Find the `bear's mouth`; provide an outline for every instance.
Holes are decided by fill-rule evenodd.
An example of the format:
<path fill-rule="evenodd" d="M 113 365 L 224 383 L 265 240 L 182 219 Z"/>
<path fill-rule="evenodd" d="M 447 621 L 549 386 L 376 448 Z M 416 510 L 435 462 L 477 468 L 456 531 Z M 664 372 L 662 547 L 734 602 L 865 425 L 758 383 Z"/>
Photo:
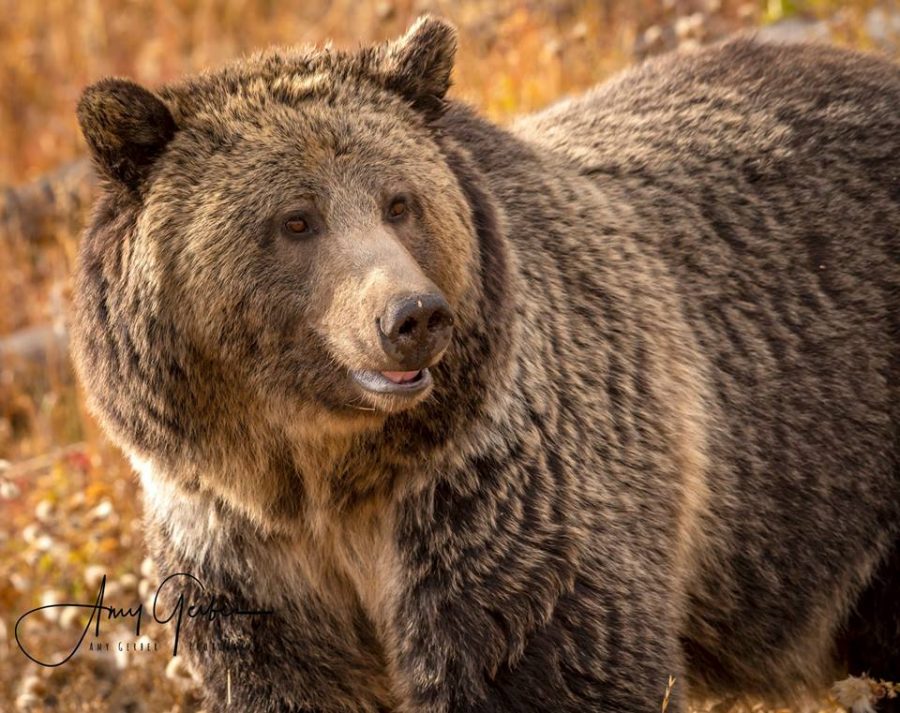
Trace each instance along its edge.
<path fill-rule="evenodd" d="M 428 367 L 413 371 L 384 371 L 362 370 L 351 371 L 351 374 L 356 383 L 366 390 L 377 394 L 406 395 L 411 396 L 419 394 L 431 386 L 432 382 L 432 377 Z"/>

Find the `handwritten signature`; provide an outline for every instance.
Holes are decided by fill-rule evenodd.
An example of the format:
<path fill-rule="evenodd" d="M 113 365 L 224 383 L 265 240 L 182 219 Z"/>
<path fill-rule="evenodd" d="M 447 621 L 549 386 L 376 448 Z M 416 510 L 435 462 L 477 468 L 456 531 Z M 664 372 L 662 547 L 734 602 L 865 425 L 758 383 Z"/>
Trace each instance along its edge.
<path fill-rule="evenodd" d="M 100 636 L 101 620 L 133 619 L 135 623 L 135 635 L 139 637 L 144 613 L 144 604 L 139 604 L 135 607 L 125 609 L 104 605 L 106 578 L 105 574 L 101 580 L 95 601 L 91 603 L 54 603 L 35 608 L 21 615 L 15 624 L 15 637 L 20 649 L 31 661 L 46 667 L 57 667 L 69 661 L 79 649 L 93 626 L 95 638 Z M 20 638 L 19 627 L 30 617 L 46 609 L 73 607 L 90 610 L 90 617 L 71 650 L 61 660 L 53 662 L 42 661 L 29 651 Z M 191 573 L 181 572 L 167 576 L 160 584 L 154 596 L 151 614 L 154 621 L 164 625 L 172 623 L 174 628 L 173 656 L 177 655 L 182 624 L 186 615 L 188 619 L 203 618 L 209 621 L 236 616 L 270 616 L 272 611 L 241 610 L 233 607 L 219 597 L 211 596 L 199 604 L 186 601 L 184 593 L 178 594 L 170 611 L 157 611 L 160 594 L 169 591 L 180 578 L 188 578 L 205 590 L 203 583 Z"/>

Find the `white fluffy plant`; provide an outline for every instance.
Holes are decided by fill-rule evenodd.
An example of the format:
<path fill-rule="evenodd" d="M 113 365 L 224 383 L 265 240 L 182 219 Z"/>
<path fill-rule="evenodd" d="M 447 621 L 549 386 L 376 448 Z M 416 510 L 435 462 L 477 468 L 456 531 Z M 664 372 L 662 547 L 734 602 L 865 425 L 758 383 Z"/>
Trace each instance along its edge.
<path fill-rule="evenodd" d="M 837 702 L 853 713 L 878 713 L 878 702 L 885 699 L 894 698 L 900 693 L 900 684 L 876 680 L 866 677 L 855 677 L 851 676 L 834 684 L 831 691 L 832 695 Z"/>

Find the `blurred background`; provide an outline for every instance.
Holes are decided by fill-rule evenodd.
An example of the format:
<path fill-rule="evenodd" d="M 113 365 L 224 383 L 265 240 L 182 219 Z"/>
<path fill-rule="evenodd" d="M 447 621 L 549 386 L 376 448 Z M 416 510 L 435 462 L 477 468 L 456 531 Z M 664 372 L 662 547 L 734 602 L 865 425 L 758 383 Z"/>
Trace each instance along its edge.
<path fill-rule="evenodd" d="M 144 636 L 142 643 L 158 642 L 158 652 L 81 652 L 63 667 L 43 668 L 29 661 L 17 647 L 13 631 L 18 617 L 35 606 L 62 601 L 93 601 L 102 575 L 108 575 L 107 599 L 125 604 L 145 599 L 155 590 L 153 567 L 144 560 L 138 487 L 127 464 L 105 440 L 83 407 L 68 360 L 65 323 L 72 269 L 81 229 L 96 191 L 73 112 L 82 87 L 106 75 L 128 76 L 150 87 L 272 44 L 321 43 L 328 39 L 349 48 L 399 35 L 416 15 L 428 11 L 446 16 L 460 27 L 461 43 L 452 96 L 470 103 L 499 123 L 585 88 L 652 54 L 713 42 L 735 31 L 755 29 L 766 37 L 789 41 L 815 39 L 900 56 L 900 3 L 889 0 L 557 0 L 522 2 L 475 0 L 229 0 L 0 0 L 0 511 L 0 711 L 193 711 L 197 706 L 189 675 L 162 635 Z M 40 653 L 48 658 L 71 648 L 87 621 L 74 610 L 54 610 L 39 615 Z M 105 640 L 138 642 L 133 630 L 104 623 Z M 732 702 L 722 702 L 717 711 L 731 710 Z"/>

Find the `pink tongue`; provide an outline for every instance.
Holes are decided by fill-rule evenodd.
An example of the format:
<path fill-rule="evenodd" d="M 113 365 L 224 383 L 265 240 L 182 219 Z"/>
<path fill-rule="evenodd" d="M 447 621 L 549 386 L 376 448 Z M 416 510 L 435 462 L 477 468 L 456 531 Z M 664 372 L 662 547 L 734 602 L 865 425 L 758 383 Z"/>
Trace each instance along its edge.
<path fill-rule="evenodd" d="M 380 373 L 393 383 L 403 383 L 411 381 L 417 377 L 420 372 L 421 371 L 418 370 L 414 371 L 384 371 Z"/>

